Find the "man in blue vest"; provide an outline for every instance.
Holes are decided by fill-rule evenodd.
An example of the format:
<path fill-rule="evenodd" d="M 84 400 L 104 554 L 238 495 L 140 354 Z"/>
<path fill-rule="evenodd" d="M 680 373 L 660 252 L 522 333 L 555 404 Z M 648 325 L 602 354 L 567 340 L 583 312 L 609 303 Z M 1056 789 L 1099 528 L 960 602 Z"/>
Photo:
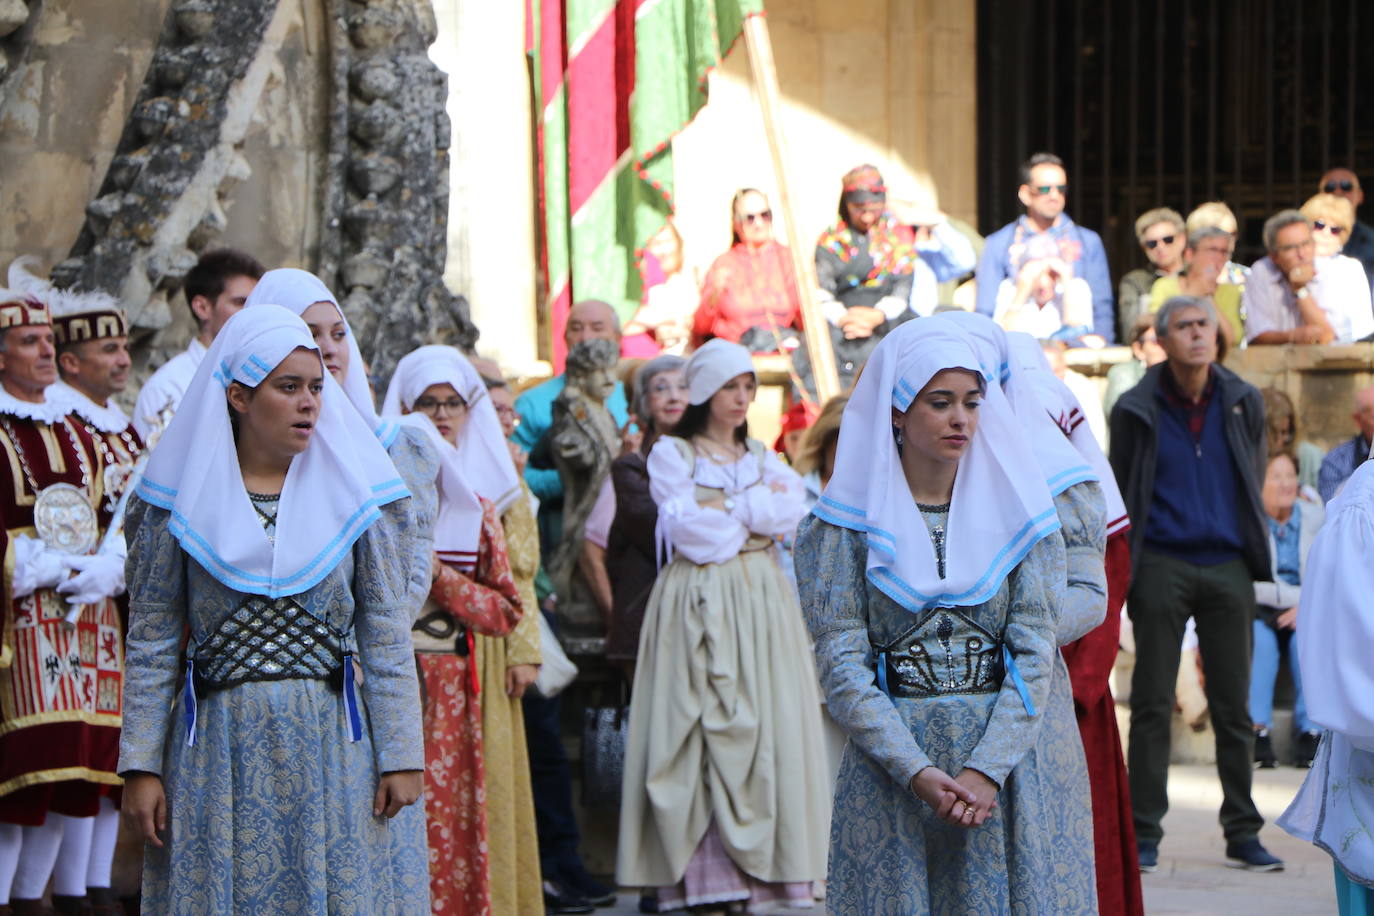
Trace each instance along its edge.
<path fill-rule="evenodd" d="M 1156 870 L 1164 815 L 1168 807 L 1167 785 L 1174 692 L 1185 625 L 1191 616 L 1196 622 L 1223 797 L 1220 815 L 1229 866 L 1254 871 L 1280 871 L 1284 864 L 1261 846 L 1258 835 L 1263 822 L 1251 796 L 1254 737 L 1248 706 L 1255 600 L 1252 582 L 1272 580 L 1267 524 L 1260 495 L 1267 455 L 1263 403 L 1259 391 L 1217 364 L 1217 314 L 1210 300 L 1180 295 L 1167 300 L 1156 314 L 1155 333 L 1167 356 L 1116 402 L 1111 415 L 1110 460 L 1131 519 L 1132 581 L 1127 601 L 1136 643 L 1136 665 L 1132 679 L 1128 769 L 1141 872 Z"/>

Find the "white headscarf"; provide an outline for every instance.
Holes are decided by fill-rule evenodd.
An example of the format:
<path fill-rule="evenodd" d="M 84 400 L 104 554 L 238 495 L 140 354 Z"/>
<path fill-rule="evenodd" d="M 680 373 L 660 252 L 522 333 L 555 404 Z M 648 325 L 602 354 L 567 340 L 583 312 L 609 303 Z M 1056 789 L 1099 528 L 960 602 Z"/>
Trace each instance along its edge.
<path fill-rule="evenodd" d="M 520 496 L 520 482 L 498 418 L 480 375 L 462 353 L 452 346 L 430 345 L 413 350 L 398 362 L 384 401 L 382 413 L 386 418 L 401 417 L 431 385 L 450 383 L 468 405 L 468 416 L 456 448 L 441 436 L 432 422 L 422 414 L 410 415 L 424 418 L 423 424 L 439 452 L 441 463 L 439 479 L 439 514 L 435 527 L 435 550 L 444 561 L 470 567 L 474 563 L 479 544 L 482 516 L 477 494 L 493 503 L 499 516 Z"/>
<path fill-rule="evenodd" d="M 243 485 L 226 395 L 230 380 L 255 388 L 298 347 L 319 353 L 308 329 L 298 316 L 278 306 L 264 305 L 235 314 L 220 331 L 189 385 L 178 410 L 152 454 L 137 493 L 144 500 L 171 512 L 170 530 L 186 552 L 218 580 L 233 590 L 274 598 L 298 594 L 318 584 L 352 548 L 357 539 L 380 517 L 379 507 L 410 495 L 384 450 L 369 433 L 357 412 L 346 405 L 344 394 L 325 371 L 320 410 L 309 446 L 292 460 L 278 503 L 275 543 L 269 541 Z"/>
<path fill-rule="evenodd" d="M 936 313 L 940 319 L 954 322 L 971 337 L 985 370 L 1001 388 L 1030 441 L 1030 446 L 1052 495 L 1056 496 L 1075 484 L 1097 479 L 1097 474 L 1057 428 L 1044 409 L 1034 389 L 1015 368 L 1026 361 L 1024 355 L 1014 358 L 1009 345 L 1009 335 L 991 319 L 980 314 L 957 311 Z M 1022 335 L 1033 343 L 1035 339 Z"/>
<path fill-rule="evenodd" d="M 336 297 L 316 275 L 304 270 L 292 268 L 278 268 L 265 273 L 247 298 L 245 307 L 268 303 L 278 305 L 300 315 L 313 304 L 327 302 L 333 305 L 344 323 L 349 357 L 348 369 L 341 385 L 348 398 L 386 448 L 390 448 L 400 430 L 397 423 L 383 421 L 378 417 L 359 346 Z"/>
<path fill-rule="evenodd" d="M 1109 537 L 1127 529 L 1130 524 L 1125 505 L 1114 474 L 1106 456 L 1092 434 L 1077 398 L 1063 381 L 1054 374 L 1039 341 L 1027 334 L 1012 331 L 1007 337 L 1011 358 L 1011 372 L 1013 377 L 1020 375 L 1023 383 L 1037 398 L 1052 422 L 1087 464 L 1101 487 L 1107 508 L 1107 533 Z"/>
<path fill-rule="evenodd" d="M 729 381 L 741 374 L 756 372 L 748 350 L 741 345 L 717 338 L 709 341 L 693 353 L 687 362 L 685 372 L 689 388 L 689 403 L 693 405 L 704 404 Z"/>
<path fill-rule="evenodd" d="M 982 373 L 982 364 L 969 337 L 954 324 L 926 319 L 905 323 L 887 335 L 871 355 L 843 413 L 834 474 L 813 513 L 832 524 L 864 533 L 868 544 L 867 574 L 870 581 L 900 605 L 915 613 L 934 606 L 974 606 L 989 600 L 1012 570 L 1038 541 L 1061 528 L 1057 512 L 1031 455 L 1023 432 L 998 387 L 990 385 L 980 408 L 977 429 L 957 472 L 946 531 L 946 578 L 940 580 L 930 533 L 912 498 L 893 438 L 892 410 L 907 411 L 922 388 L 941 370 L 960 368 Z"/>

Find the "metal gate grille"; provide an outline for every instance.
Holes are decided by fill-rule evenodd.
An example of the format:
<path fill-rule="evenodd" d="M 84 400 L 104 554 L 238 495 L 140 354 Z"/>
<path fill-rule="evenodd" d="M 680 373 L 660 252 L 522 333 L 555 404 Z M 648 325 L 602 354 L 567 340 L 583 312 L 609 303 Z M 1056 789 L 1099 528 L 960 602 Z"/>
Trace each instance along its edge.
<path fill-rule="evenodd" d="M 1326 168 L 1344 164 L 1356 169 L 1374 196 L 1374 89 L 1359 97 L 1359 76 L 1374 74 L 1374 59 L 1361 68 L 1361 57 L 1374 55 L 1374 7 L 1351 0 L 1312 0 L 1302 3 L 1269 0 L 1149 0 L 978 0 L 979 210 L 981 231 L 987 233 L 1019 215 L 1017 166 L 1030 152 L 1050 149 L 1065 159 L 1069 173 L 1068 213 L 1103 236 L 1114 278 L 1144 262 L 1134 239 L 1134 217 L 1153 206 L 1170 205 L 1184 213 L 1204 200 L 1223 199 L 1237 213 L 1241 235 L 1237 259 L 1246 264 L 1263 254 L 1259 234 L 1264 220 L 1276 210 L 1305 201 Z"/>

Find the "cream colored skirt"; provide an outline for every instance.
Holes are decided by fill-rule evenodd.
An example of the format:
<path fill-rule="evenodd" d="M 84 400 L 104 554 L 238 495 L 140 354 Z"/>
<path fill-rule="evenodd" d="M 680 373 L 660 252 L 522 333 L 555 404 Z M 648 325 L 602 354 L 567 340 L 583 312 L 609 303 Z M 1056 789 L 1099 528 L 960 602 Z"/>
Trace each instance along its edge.
<path fill-rule="evenodd" d="M 725 563 L 698 566 L 680 556 L 661 572 L 646 608 L 632 697 L 621 810 L 617 878 L 622 885 L 643 887 L 676 885 L 714 817 L 725 850 L 742 872 L 767 882 L 817 881 L 825 878 L 832 792 L 811 643 L 794 593 L 770 550 L 748 551 Z"/>

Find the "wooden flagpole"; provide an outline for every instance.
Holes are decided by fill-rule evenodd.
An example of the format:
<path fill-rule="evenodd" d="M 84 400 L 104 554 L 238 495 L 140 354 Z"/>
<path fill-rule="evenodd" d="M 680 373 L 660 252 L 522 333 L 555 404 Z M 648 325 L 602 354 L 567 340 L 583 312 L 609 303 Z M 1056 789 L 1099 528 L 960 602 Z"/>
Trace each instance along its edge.
<path fill-rule="evenodd" d="M 818 396 L 822 404 L 840 392 L 829 326 L 816 301 L 815 294 L 818 285 L 813 254 L 814 245 L 802 237 L 792 202 L 786 162 L 786 145 L 782 134 L 780 93 L 766 18 L 761 15 L 751 15 L 745 19 L 744 34 L 752 73 L 775 173 L 777 188 L 776 210 L 781 213 L 798 291 L 805 330 L 804 334 Z"/>

